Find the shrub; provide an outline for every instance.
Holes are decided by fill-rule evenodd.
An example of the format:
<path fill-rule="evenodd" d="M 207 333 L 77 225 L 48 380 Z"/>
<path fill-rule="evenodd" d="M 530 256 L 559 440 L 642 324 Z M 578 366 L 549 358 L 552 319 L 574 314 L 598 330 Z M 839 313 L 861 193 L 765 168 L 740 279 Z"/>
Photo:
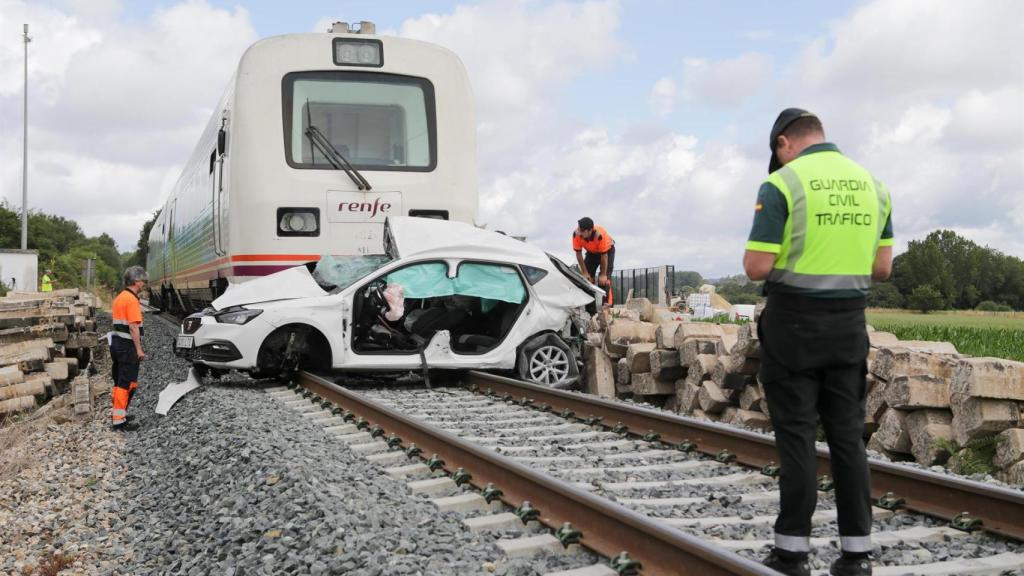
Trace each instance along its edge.
<path fill-rule="evenodd" d="M 1013 310 L 1010 306 L 989 300 L 985 300 L 977 305 L 976 310 L 980 311 L 997 312 L 1012 312 Z"/>
<path fill-rule="evenodd" d="M 913 309 L 924 313 L 945 308 L 945 301 L 941 293 L 935 287 L 928 285 L 919 286 L 913 290 L 908 300 L 909 306 Z"/>

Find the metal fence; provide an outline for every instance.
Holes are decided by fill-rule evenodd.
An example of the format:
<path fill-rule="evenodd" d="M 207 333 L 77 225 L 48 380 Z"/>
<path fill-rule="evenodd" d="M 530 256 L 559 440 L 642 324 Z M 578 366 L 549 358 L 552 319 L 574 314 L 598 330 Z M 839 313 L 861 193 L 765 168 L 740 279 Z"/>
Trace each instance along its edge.
<path fill-rule="evenodd" d="M 674 266 L 669 265 L 660 267 L 613 270 L 611 281 L 614 292 L 614 304 L 619 305 L 624 304 L 631 291 L 634 298 L 645 297 L 657 304 L 668 305 L 671 297 L 675 295 L 675 273 Z"/>

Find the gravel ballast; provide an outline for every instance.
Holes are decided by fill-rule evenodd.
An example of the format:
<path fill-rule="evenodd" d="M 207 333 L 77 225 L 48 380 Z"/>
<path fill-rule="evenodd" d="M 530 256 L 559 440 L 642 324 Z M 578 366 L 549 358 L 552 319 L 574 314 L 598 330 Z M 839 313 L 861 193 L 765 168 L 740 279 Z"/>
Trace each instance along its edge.
<path fill-rule="evenodd" d="M 170 354 L 174 329 L 154 318 L 147 321 L 146 347 L 150 356 L 143 365 L 142 384 L 130 411 L 143 426 L 126 441 L 123 509 L 125 529 L 135 559 L 123 568 L 132 574 L 354 574 L 538 574 L 582 562 L 582 558 L 554 556 L 525 559 L 505 559 L 494 544 L 496 535 L 472 533 L 462 527 L 460 515 L 439 513 L 425 497 L 411 497 L 404 482 L 392 478 L 265 393 L 261 385 L 239 375 L 215 381 L 183 397 L 165 418 L 153 414 L 158 393 L 167 382 L 185 379 L 188 366 Z"/>
<path fill-rule="evenodd" d="M 530 461 L 528 465 L 570 482 L 583 480 L 592 487 L 593 493 L 613 499 L 682 497 L 708 499 L 682 506 L 652 503 L 631 502 L 623 504 L 652 517 L 670 519 L 709 519 L 706 526 L 680 526 L 679 529 L 701 538 L 736 541 L 771 540 L 773 536 L 773 520 L 778 511 L 778 500 L 765 502 L 726 501 L 711 495 L 754 493 L 776 490 L 776 481 L 748 468 L 734 465 L 718 465 L 709 458 L 695 453 L 661 452 L 666 446 L 638 440 L 623 448 L 610 441 L 615 435 L 587 433 L 604 429 L 600 426 L 586 427 L 572 433 L 587 439 L 549 438 L 537 427 L 565 425 L 569 421 L 554 414 L 547 414 L 493 397 L 478 395 L 460 387 L 425 391 L 374 390 L 366 393 L 380 401 L 404 412 L 416 414 L 437 426 L 457 430 L 460 435 L 479 439 L 493 438 L 483 443 L 498 452 L 513 456 L 547 456 L 555 458 Z M 874 553 L 876 565 L 908 565 L 968 558 L 981 558 L 1009 552 L 1024 553 L 1024 546 L 978 532 L 947 542 L 902 542 L 897 545 L 876 545 Z M 921 515 L 900 512 L 894 515 L 884 514 L 873 522 L 873 533 L 890 532 L 917 526 L 936 526 L 943 523 Z M 665 483 L 684 479 L 713 478 L 737 473 L 753 475 L 752 483 L 733 486 L 717 484 L 679 486 Z M 825 569 L 841 553 L 834 544 L 814 549 L 809 561 L 813 569 Z M 694 460 L 704 462 L 703 466 L 670 470 L 648 469 L 616 469 L 623 466 L 675 462 L 692 464 Z M 838 538 L 836 521 L 825 521 L 813 527 L 811 537 Z M 817 513 L 835 511 L 834 500 L 830 492 L 822 492 L 818 500 Z M 742 549 L 737 553 L 756 560 L 764 557 L 766 550 Z M 748 521 L 760 517 L 768 520 L 746 524 L 713 519 L 730 517 Z M 600 473 L 577 474 L 584 468 L 612 468 Z M 529 423 L 523 424 L 505 423 L 518 416 Z M 618 484 L 613 493 L 605 490 L 608 483 Z M 629 453 L 628 459 L 612 457 L 618 452 Z M 557 459 L 566 456 L 578 458 L 574 463 Z M 586 448 L 590 442 L 606 445 L 600 448 Z M 635 482 L 636 488 L 622 490 Z M 546 420 L 538 423 L 538 415 Z"/>
<path fill-rule="evenodd" d="M 110 430 L 109 361 L 102 353 L 94 381 L 100 393 L 91 415 L 74 419 L 67 410 L 0 428 L 0 574 L 34 574 L 55 566 L 65 567 L 61 574 L 222 574 L 234 576 L 264 574 L 339 574 L 366 575 L 487 574 L 529 576 L 588 565 L 598 560 L 587 552 L 507 559 L 495 544 L 498 539 L 529 535 L 547 530 L 531 526 L 486 533 L 470 533 L 456 513 L 439 514 L 426 495 L 411 496 L 405 482 L 393 478 L 263 391 L 266 386 L 238 375 L 210 383 L 182 398 L 165 418 L 153 413 L 161 389 L 187 376 L 188 364 L 174 357 L 170 347 L 177 328 L 152 315 L 146 315 L 145 359 L 141 367 L 140 387 L 128 412 L 142 427 L 133 433 Z M 101 331 L 109 329 L 109 316 L 99 317 Z"/>

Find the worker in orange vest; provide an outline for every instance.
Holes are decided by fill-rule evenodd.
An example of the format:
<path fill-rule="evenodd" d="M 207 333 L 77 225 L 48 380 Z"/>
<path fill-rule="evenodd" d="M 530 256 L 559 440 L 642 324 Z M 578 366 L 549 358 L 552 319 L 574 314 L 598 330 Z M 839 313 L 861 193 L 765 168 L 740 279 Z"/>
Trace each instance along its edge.
<path fill-rule="evenodd" d="M 112 321 L 113 329 L 109 339 L 112 362 L 113 385 L 112 390 L 112 425 L 115 430 L 132 431 L 138 429 L 138 424 L 128 420 L 127 412 L 130 401 L 137 388 L 140 362 L 146 358 L 142 347 L 143 319 L 139 295 L 148 281 L 147 272 L 140 266 L 132 266 L 125 271 L 123 277 L 125 288 L 112 302 Z"/>
<path fill-rule="evenodd" d="M 606 297 L 605 304 L 611 306 L 614 302 L 614 296 L 611 283 L 611 274 L 614 266 L 615 244 L 610 234 L 601 226 L 596 226 L 590 217 L 584 217 L 578 220 L 578 226 L 572 235 L 572 243 L 580 269 L 584 277 L 591 283 L 595 283 L 606 291 Z M 585 248 L 586 252 L 585 258 L 582 252 Z"/>

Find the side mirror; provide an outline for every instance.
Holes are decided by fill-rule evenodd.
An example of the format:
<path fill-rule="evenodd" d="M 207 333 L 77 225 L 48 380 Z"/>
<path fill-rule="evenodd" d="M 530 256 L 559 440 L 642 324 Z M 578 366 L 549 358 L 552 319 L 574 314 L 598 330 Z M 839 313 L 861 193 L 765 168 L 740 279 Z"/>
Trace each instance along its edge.
<path fill-rule="evenodd" d="M 218 131 L 217 142 L 217 150 L 218 156 L 224 155 L 226 151 L 226 143 L 227 135 L 226 130 L 222 128 Z"/>

